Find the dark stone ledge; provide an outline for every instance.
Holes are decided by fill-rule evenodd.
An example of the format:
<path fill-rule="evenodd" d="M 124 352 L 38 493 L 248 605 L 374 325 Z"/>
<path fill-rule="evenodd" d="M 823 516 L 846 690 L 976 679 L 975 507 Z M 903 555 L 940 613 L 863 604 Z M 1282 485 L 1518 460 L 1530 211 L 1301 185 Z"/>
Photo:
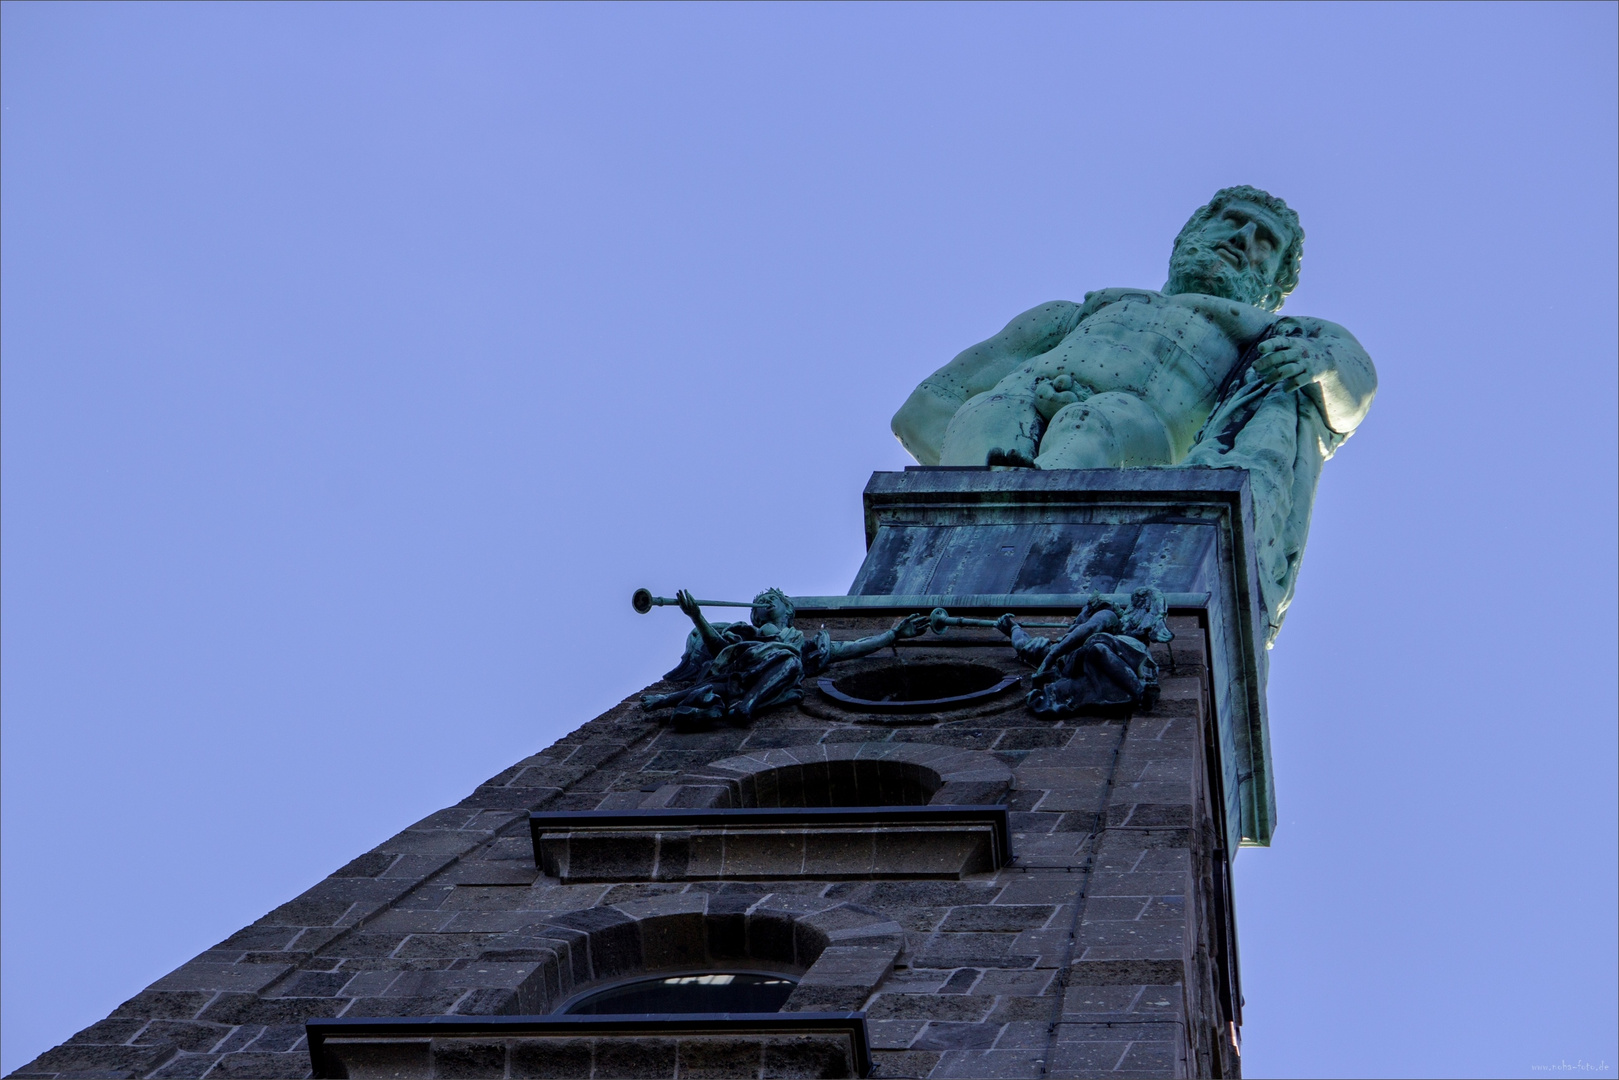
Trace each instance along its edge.
<path fill-rule="evenodd" d="M 313 1020 L 306 1025 L 311 1063 L 316 1077 L 387 1075 L 404 1077 L 440 1075 L 439 1065 L 480 1065 L 479 1075 L 506 1075 L 506 1063 L 546 1056 L 580 1066 L 589 1055 L 600 1063 L 637 1061 L 636 1075 L 675 1075 L 680 1059 L 720 1057 L 757 1063 L 736 1076 L 805 1075 L 865 1077 L 872 1067 L 864 1012 L 793 1012 L 734 1014 L 557 1015 L 488 1017 L 413 1017 Z"/>
<path fill-rule="evenodd" d="M 565 881 L 758 879 L 804 877 L 817 879 L 905 877 L 958 877 L 997 869 L 1011 860 L 1011 841 L 1006 806 L 929 805 L 915 806 L 783 808 L 724 810 L 659 809 L 530 814 L 530 825 L 536 863 L 549 875 Z"/>

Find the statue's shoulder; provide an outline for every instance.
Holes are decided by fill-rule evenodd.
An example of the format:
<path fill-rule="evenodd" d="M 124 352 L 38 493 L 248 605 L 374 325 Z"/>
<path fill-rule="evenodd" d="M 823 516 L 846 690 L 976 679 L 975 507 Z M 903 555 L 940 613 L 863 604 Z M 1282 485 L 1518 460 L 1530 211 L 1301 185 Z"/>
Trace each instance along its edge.
<path fill-rule="evenodd" d="M 1016 315 L 1001 331 L 1001 341 L 1007 343 L 1021 356 L 1049 349 L 1077 327 L 1106 306 L 1126 300 L 1150 301 L 1163 299 L 1150 288 L 1104 288 L 1093 293 L 1085 293 L 1085 300 L 1075 303 L 1071 300 L 1051 300 Z"/>
<path fill-rule="evenodd" d="M 1083 305 L 1065 300 L 1055 300 L 1037 305 L 1013 317 L 1002 331 L 1002 336 L 1009 339 L 1041 339 L 1056 333 L 1065 333 L 1083 317 Z"/>
<path fill-rule="evenodd" d="M 1225 298 L 1196 293 L 1182 293 L 1162 297 L 1162 302 L 1194 311 L 1216 324 L 1239 346 L 1246 346 L 1265 334 L 1280 317 L 1277 313 L 1260 307 Z"/>
<path fill-rule="evenodd" d="M 1252 341 L 1264 333 L 1277 318 L 1273 313 L 1254 306 L 1203 294 L 1167 294 L 1151 289 L 1120 287 L 1087 293 L 1081 309 L 1080 322 L 1106 310 L 1111 310 L 1110 318 L 1136 319 L 1142 326 L 1156 326 L 1167 322 L 1173 324 L 1190 318 L 1215 324 L 1227 335 L 1240 343 Z"/>
<path fill-rule="evenodd" d="M 1127 308 L 1141 307 L 1163 309 L 1178 299 L 1155 290 L 1136 287 L 1114 287 L 1086 293 L 1084 300 L 1080 306 L 1076 322 L 1081 322 L 1100 312 L 1111 308 L 1117 311 L 1120 306 Z"/>
<path fill-rule="evenodd" d="M 1290 315 L 1277 317 L 1299 326 L 1304 330 L 1307 337 L 1314 339 L 1323 337 L 1340 341 L 1352 342 L 1359 348 L 1359 342 L 1349 330 L 1340 324 L 1320 317 Z"/>
<path fill-rule="evenodd" d="M 993 353 L 1013 359 L 1021 359 L 1046 351 L 1054 346 L 1076 326 L 1083 316 L 1082 305 L 1067 300 L 1056 300 L 1038 305 L 1013 317 L 997 335 L 968 353 L 974 352 L 988 346 Z"/>
<path fill-rule="evenodd" d="M 1124 301 L 1133 301 L 1143 303 L 1163 302 L 1166 298 L 1159 291 L 1141 288 L 1122 287 L 1113 287 L 1086 293 L 1079 309 L 1087 316 L 1104 307 Z"/>

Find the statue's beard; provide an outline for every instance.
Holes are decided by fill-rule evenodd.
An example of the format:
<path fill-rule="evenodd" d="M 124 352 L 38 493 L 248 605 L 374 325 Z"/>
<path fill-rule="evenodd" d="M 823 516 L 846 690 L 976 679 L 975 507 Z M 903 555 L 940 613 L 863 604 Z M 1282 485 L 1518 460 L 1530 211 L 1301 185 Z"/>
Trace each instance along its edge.
<path fill-rule="evenodd" d="M 1215 296 L 1257 306 L 1264 299 L 1270 284 L 1251 267 L 1234 268 L 1214 251 L 1184 244 L 1175 250 L 1171 258 L 1169 280 L 1164 292 L 1171 294 L 1192 292 Z"/>

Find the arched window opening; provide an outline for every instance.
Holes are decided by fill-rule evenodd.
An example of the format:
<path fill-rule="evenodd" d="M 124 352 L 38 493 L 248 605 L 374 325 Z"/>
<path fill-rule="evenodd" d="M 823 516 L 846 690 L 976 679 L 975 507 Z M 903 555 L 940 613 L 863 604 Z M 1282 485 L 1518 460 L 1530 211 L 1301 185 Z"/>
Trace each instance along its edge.
<path fill-rule="evenodd" d="M 599 989 L 576 998 L 565 1004 L 558 1012 L 577 1015 L 732 1013 L 768 1013 L 780 1011 L 797 984 L 797 978 L 779 973 L 732 971 L 691 973 L 645 977 Z"/>
<path fill-rule="evenodd" d="M 818 807 L 926 805 L 944 781 L 936 771 L 909 761 L 879 760 L 833 760 L 785 766 L 755 773 L 739 781 L 741 807 Z"/>

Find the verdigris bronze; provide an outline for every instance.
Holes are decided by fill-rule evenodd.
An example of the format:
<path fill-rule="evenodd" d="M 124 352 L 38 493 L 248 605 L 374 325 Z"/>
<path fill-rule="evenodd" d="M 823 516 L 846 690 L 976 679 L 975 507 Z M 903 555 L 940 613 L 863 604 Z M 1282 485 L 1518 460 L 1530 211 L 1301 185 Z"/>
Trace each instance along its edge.
<path fill-rule="evenodd" d="M 1324 320 L 1277 314 L 1298 280 L 1304 234 L 1297 215 L 1282 200 L 1253 187 L 1223 188 L 1186 223 L 1175 241 L 1163 290 L 1113 288 L 1087 294 L 1082 303 L 1054 301 L 1019 315 L 999 334 L 968 349 L 922 382 L 893 418 L 893 431 L 921 464 L 1019 466 L 1046 469 L 1196 466 L 1248 469 L 1254 497 L 1262 595 L 1269 615 L 1268 642 L 1274 639 L 1293 594 L 1321 466 L 1366 417 L 1378 385 L 1372 361 L 1347 329 Z"/>
<path fill-rule="evenodd" d="M 889 631 L 851 641 L 833 642 L 825 629 L 809 639 L 793 625 L 795 612 L 789 597 L 772 587 L 753 598 L 749 622 L 711 624 L 703 615 L 698 601 L 683 589 L 676 594 L 679 607 L 694 623 L 681 663 L 664 678 L 689 685 L 672 693 L 644 696 L 642 705 L 650 710 L 672 710 L 671 719 L 681 727 L 702 727 L 724 721 L 745 726 L 764 710 L 802 700 L 802 677 L 817 674 L 834 663 L 871 654 L 904 638 L 916 637 L 928 630 L 928 616 L 920 614 L 904 616 Z"/>
<path fill-rule="evenodd" d="M 946 608 L 934 608 L 929 616 L 929 626 L 935 634 L 944 635 L 950 627 L 966 627 L 1003 628 L 1003 622 L 1011 616 L 1005 616 L 997 620 L 982 619 L 950 616 Z M 1019 624 L 1025 626 L 1033 626 L 1039 628 L 1067 628 L 1071 623 L 1037 623 L 1031 622 Z"/>
<path fill-rule="evenodd" d="M 1029 634 L 1011 614 L 1000 617 L 995 626 L 1010 637 L 1018 658 L 1036 668 L 1026 702 L 1032 713 L 1052 720 L 1087 712 L 1151 709 L 1159 695 L 1158 668 L 1150 653 L 1150 643 L 1171 641 L 1173 634 L 1165 624 L 1166 602 L 1160 591 L 1145 586 L 1134 591 L 1128 608 L 1117 608 L 1104 598 L 1093 595 L 1057 642 Z"/>

